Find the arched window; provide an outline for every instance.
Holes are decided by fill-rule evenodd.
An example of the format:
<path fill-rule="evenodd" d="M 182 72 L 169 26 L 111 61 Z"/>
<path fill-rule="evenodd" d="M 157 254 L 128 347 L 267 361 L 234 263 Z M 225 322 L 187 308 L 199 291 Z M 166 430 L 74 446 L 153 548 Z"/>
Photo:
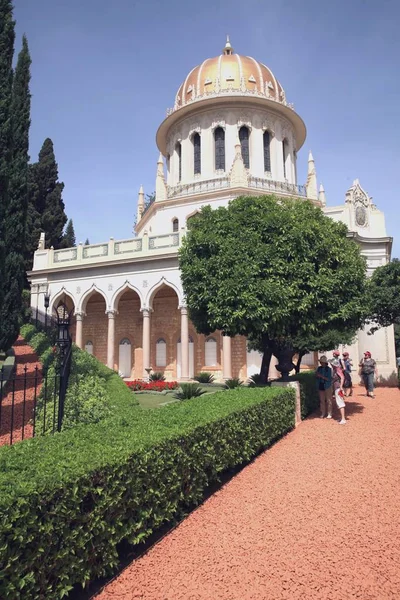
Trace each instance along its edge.
<path fill-rule="evenodd" d="M 85 345 L 85 349 L 88 354 L 93 355 L 93 342 L 89 340 L 88 340 Z"/>
<path fill-rule="evenodd" d="M 270 172 L 271 170 L 270 149 L 270 133 L 266 130 L 263 135 L 263 139 L 264 159 L 264 171 L 266 172 Z"/>
<path fill-rule="evenodd" d="M 241 147 L 241 151 L 244 164 L 247 169 L 251 168 L 250 167 L 249 150 L 249 130 L 246 126 L 242 126 L 239 131 L 239 138 Z"/>
<path fill-rule="evenodd" d="M 178 162 L 178 179 L 179 183 L 181 181 L 182 173 L 182 147 L 180 142 L 179 141 L 176 145 L 176 154 Z"/>
<path fill-rule="evenodd" d="M 217 364 L 217 343 L 215 339 L 211 337 L 205 340 L 205 365 L 208 366 L 216 366 Z"/>
<path fill-rule="evenodd" d="M 167 341 L 161 338 L 157 340 L 156 345 L 156 366 L 159 367 L 165 367 L 167 364 L 166 342 Z"/>
<path fill-rule="evenodd" d="M 173 232 L 178 232 L 179 230 L 179 221 L 176 217 L 174 220 L 173 218 L 172 224 L 173 228 Z"/>
<path fill-rule="evenodd" d="M 283 171 L 284 177 L 286 180 L 286 168 L 287 150 L 287 142 L 285 138 L 282 142 L 283 163 Z"/>
<path fill-rule="evenodd" d="M 214 132 L 215 148 L 215 170 L 225 170 L 225 130 L 221 127 L 217 127 Z"/>
<path fill-rule="evenodd" d="M 200 133 L 195 133 L 193 137 L 194 162 L 194 174 L 200 174 L 201 172 L 201 138 L 199 134 Z"/>

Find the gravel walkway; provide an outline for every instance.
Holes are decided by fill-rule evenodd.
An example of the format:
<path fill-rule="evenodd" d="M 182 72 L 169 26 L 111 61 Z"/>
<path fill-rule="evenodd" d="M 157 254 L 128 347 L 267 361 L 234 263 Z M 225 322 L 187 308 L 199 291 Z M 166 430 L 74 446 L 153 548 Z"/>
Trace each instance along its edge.
<path fill-rule="evenodd" d="M 247 467 L 145 555 L 132 564 L 97 596 L 96 600 L 284 600 L 383 600 L 400 599 L 400 390 L 378 388 L 375 400 L 363 397 L 361 388 L 356 388 L 354 397 L 349 404 L 349 421 L 344 427 L 333 421 L 310 418 Z"/>
<path fill-rule="evenodd" d="M 32 421 L 35 397 L 36 390 L 36 398 L 40 393 L 42 376 L 41 365 L 34 351 L 25 341 L 22 337 L 19 337 L 13 347 L 16 359 L 16 368 L 15 372 L 16 376 L 14 387 L 14 395 L 12 391 L 13 385 L 10 381 L 7 388 L 8 392 L 1 400 L 1 405 L 0 412 L 1 416 L 0 435 L 0 445 L 9 445 L 11 441 L 15 443 L 24 439 L 32 437 L 33 431 Z M 38 369 L 36 378 L 35 370 L 36 365 Z M 13 425 L 11 437 L 11 424 Z"/>

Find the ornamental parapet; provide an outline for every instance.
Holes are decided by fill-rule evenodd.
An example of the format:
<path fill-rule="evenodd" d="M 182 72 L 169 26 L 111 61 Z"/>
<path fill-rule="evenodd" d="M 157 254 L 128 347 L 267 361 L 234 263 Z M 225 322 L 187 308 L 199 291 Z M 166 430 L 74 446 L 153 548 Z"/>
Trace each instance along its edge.
<path fill-rule="evenodd" d="M 176 186 L 167 186 L 167 198 L 170 199 L 212 192 L 223 189 L 227 189 L 237 187 L 231 183 L 230 177 L 221 177 L 212 179 L 199 181 L 186 184 L 180 184 Z M 250 176 L 248 179 L 248 185 L 245 186 L 251 189 L 255 189 L 287 196 L 306 197 L 306 189 L 304 185 L 298 185 L 280 181 L 276 181 L 269 178 L 261 178 Z"/>
<path fill-rule="evenodd" d="M 180 234 L 176 232 L 157 236 L 149 236 L 146 231 L 142 237 L 115 241 L 111 238 L 108 242 L 101 244 L 86 245 L 80 244 L 76 247 L 55 250 L 51 249 L 47 250 L 39 248 L 34 255 L 34 263 L 32 272 L 53 269 L 102 265 L 109 262 L 125 261 L 131 259 L 139 259 L 168 254 L 176 255 L 180 242 Z"/>

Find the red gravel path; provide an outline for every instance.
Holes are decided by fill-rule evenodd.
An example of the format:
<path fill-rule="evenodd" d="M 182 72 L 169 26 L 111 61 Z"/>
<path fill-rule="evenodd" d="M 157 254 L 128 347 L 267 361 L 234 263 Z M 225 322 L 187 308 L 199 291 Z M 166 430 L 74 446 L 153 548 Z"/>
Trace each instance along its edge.
<path fill-rule="evenodd" d="M 0 446 L 10 444 L 11 438 L 11 423 L 13 419 L 12 443 L 28 438 L 32 437 L 33 429 L 31 421 L 33 414 L 35 391 L 35 382 L 36 384 L 36 396 L 39 394 L 41 385 L 41 365 L 34 351 L 25 341 L 21 336 L 13 346 L 16 359 L 16 375 L 14 397 L 13 402 L 12 383 L 8 383 L 7 390 L 8 392 L 2 400 L 1 409 Z M 36 380 L 35 373 L 35 367 L 38 366 L 38 375 Z M 24 409 L 24 397 L 25 399 L 25 412 Z"/>
<path fill-rule="evenodd" d="M 344 427 L 333 421 L 310 418 L 247 467 L 145 555 L 132 564 L 97 596 L 97 600 L 292 600 L 375 600 L 400 599 L 400 391 L 395 389 L 378 389 L 376 400 L 363 397 L 361 388 L 356 388 L 354 397 L 349 404 L 349 421 Z"/>

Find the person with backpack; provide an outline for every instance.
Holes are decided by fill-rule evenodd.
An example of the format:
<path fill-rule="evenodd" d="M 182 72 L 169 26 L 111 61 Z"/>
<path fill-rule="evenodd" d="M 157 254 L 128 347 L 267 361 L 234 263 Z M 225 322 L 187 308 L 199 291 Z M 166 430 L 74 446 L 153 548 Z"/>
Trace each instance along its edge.
<path fill-rule="evenodd" d="M 347 397 L 352 396 L 353 392 L 351 371 L 352 373 L 352 361 L 349 356 L 349 352 L 343 352 L 342 356 L 343 358 L 342 362 L 344 367 L 344 383 L 343 387 L 345 391 L 345 394 Z"/>
<path fill-rule="evenodd" d="M 364 356 L 361 360 L 359 364 L 360 369 L 359 373 L 362 378 L 366 391 L 366 395 L 374 399 L 374 378 L 378 376 L 376 361 L 372 357 L 370 351 L 365 351 Z"/>

